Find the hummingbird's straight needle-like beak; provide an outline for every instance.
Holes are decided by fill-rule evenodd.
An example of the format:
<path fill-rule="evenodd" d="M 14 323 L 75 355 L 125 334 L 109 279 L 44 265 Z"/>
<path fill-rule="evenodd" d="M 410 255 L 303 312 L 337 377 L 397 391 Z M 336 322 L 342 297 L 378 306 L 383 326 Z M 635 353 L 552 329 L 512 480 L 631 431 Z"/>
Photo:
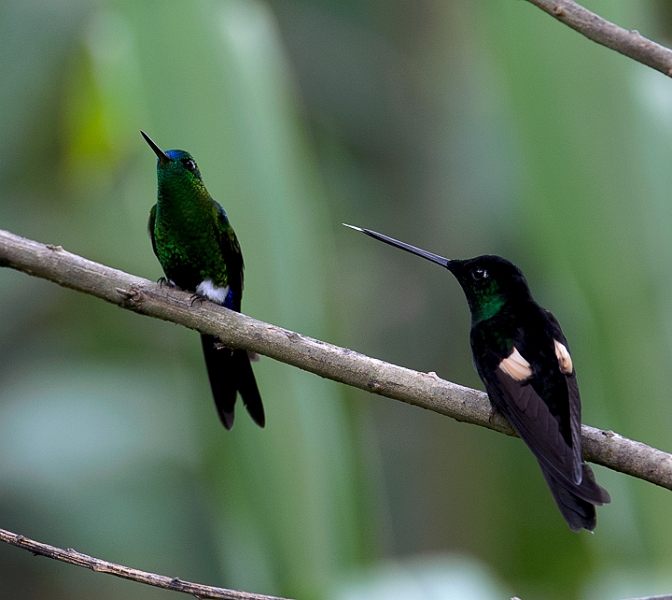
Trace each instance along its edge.
<path fill-rule="evenodd" d="M 142 136 L 155 153 L 159 159 L 162 164 L 165 164 L 171 160 L 169 156 L 143 131 L 141 131 Z"/>
<path fill-rule="evenodd" d="M 347 227 L 363 233 L 373 238 L 398 248 L 417 255 L 433 262 L 447 268 L 451 261 L 448 259 L 405 243 L 371 230 L 343 223 Z"/>

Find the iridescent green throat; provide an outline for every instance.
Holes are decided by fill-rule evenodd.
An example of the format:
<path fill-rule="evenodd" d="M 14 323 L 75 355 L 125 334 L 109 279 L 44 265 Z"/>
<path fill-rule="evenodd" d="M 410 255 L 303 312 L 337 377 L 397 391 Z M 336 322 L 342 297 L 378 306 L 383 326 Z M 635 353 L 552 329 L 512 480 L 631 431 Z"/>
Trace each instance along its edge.
<path fill-rule="evenodd" d="M 472 323 L 476 324 L 494 317 L 502 308 L 506 301 L 505 295 L 492 290 L 481 290 L 472 292 L 473 296 L 470 300 L 470 307 L 472 315 Z"/>

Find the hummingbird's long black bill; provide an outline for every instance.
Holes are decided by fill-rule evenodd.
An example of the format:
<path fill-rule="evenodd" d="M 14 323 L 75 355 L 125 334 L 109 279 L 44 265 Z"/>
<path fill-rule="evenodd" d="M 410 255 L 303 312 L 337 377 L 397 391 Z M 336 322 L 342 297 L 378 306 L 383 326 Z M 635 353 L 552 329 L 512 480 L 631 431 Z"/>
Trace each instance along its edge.
<path fill-rule="evenodd" d="M 448 259 L 397 240 L 387 236 L 368 229 L 358 227 L 343 223 L 345 226 L 364 233 L 373 238 L 393 246 L 417 255 L 446 268 L 451 261 Z"/>
<path fill-rule="evenodd" d="M 149 137 L 144 131 L 141 131 L 142 136 L 155 153 L 162 164 L 164 164 L 171 161 L 170 157 Z"/>

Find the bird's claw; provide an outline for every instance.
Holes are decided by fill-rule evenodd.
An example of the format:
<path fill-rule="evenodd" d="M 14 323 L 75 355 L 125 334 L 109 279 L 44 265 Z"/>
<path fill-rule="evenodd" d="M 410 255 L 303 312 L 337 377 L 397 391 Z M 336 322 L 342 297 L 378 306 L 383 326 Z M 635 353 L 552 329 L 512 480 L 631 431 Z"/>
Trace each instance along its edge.
<path fill-rule="evenodd" d="M 492 425 L 494 420 L 495 416 L 499 416 L 503 417 L 504 416 L 501 412 L 495 405 L 491 404 L 488 420 L 488 424 Z"/>
<path fill-rule="evenodd" d="M 157 280 L 157 284 L 162 287 L 165 286 L 175 289 L 180 290 L 179 286 L 176 285 L 173 281 L 168 279 L 165 277 L 161 277 Z"/>
<path fill-rule="evenodd" d="M 191 307 L 192 306 L 198 302 L 199 304 L 203 302 L 208 300 L 208 298 L 204 295 L 198 293 L 194 293 L 190 298 L 189 302 Z"/>

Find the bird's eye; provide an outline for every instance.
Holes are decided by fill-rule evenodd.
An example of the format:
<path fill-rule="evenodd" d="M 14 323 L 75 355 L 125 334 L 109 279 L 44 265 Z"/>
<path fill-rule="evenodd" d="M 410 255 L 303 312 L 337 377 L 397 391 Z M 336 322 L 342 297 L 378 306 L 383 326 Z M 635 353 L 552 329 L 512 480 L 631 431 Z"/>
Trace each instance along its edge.
<path fill-rule="evenodd" d="M 474 280 L 477 281 L 481 281 L 488 278 L 488 272 L 485 268 L 477 267 L 471 271 L 471 275 Z"/>
<path fill-rule="evenodd" d="M 182 162 L 186 169 L 192 172 L 192 173 L 196 171 L 196 163 L 191 159 L 183 159 Z"/>

